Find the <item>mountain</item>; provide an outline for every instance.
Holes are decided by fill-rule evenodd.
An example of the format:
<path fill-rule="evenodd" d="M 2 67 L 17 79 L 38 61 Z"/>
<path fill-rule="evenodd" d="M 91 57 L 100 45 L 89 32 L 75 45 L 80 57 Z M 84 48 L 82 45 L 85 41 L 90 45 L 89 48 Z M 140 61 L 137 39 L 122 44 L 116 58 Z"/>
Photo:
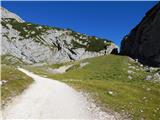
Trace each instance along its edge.
<path fill-rule="evenodd" d="M 13 13 L 10 12 L 4 8 L 1 8 L 2 17 L 1 21 L 2 29 L 2 48 L 1 55 L 4 56 L 8 56 L 7 55 L 16 57 L 26 63 L 36 63 L 40 62 L 57 63 L 65 62 L 74 60 L 78 60 L 102 55 L 109 54 L 112 52 L 116 53 L 117 49 L 117 46 L 112 42 L 108 40 L 100 38 L 94 36 L 90 36 L 76 32 L 73 31 L 69 29 L 64 29 L 42 25 L 35 24 L 28 22 L 26 22 L 23 20 L 18 16 Z"/>
<path fill-rule="evenodd" d="M 152 66 L 160 66 L 160 2 L 158 2 L 152 9 L 147 12 L 145 16 L 142 20 L 129 34 L 130 35 L 125 36 L 121 43 L 121 47 L 120 52 L 121 54 L 130 56 L 133 58 L 137 59 L 144 64 Z"/>
<path fill-rule="evenodd" d="M 8 10 L 2 7 L 0 7 L 0 10 L 2 14 L 1 13 L 1 18 L 12 18 L 18 21 L 19 22 L 26 22 L 20 18 L 20 17 L 13 13 L 8 11 Z"/>

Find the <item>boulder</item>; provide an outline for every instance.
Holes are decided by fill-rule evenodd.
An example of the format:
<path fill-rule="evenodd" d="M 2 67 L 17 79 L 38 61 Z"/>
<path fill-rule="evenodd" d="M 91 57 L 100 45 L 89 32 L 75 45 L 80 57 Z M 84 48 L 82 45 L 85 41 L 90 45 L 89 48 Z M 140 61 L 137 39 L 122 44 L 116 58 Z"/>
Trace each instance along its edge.
<path fill-rule="evenodd" d="M 149 81 L 153 79 L 154 78 L 150 75 L 147 75 L 145 79 L 145 80 Z"/>

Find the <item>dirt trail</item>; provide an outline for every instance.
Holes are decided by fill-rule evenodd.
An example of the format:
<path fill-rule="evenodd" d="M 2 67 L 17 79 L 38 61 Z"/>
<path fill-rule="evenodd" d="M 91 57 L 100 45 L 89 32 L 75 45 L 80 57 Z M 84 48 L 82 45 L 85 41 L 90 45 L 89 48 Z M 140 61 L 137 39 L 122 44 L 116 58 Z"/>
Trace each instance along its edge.
<path fill-rule="evenodd" d="M 28 89 L 24 91 L 22 95 L 16 97 L 13 101 L 13 102 L 9 103 L 3 111 L 3 115 L 4 119 L 59 119 L 57 118 L 66 119 L 87 119 L 92 120 L 96 119 L 101 120 L 115 120 L 114 116 L 107 113 L 103 112 L 92 103 L 87 101 L 87 100 L 86 96 L 85 98 L 82 93 L 76 91 L 64 83 L 54 80 L 46 78 L 36 75 L 21 68 L 19 68 L 19 70 L 25 73 L 29 76 L 32 77 L 35 81 Z"/>

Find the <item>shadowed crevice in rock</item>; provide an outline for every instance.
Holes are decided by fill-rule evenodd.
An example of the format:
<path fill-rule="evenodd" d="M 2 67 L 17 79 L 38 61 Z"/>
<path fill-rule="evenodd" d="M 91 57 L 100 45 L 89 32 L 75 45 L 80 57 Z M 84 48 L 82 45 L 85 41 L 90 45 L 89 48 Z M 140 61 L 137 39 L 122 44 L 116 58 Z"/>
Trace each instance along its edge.
<path fill-rule="evenodd" d="M 117 55 L 118 53 L 118 48 L 114 48 L 111 53 L 112 54 L 113 54 Z"/>

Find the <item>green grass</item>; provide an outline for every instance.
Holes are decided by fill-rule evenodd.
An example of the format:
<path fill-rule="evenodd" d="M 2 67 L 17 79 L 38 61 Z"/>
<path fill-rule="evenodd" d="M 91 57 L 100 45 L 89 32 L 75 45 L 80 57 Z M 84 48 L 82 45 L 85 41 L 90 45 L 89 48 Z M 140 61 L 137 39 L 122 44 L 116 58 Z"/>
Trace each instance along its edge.
<path fill-rule="evenodd" d="M 86 50 L 89 51 L 93 51 L 98 52 L 107 48 L 108 45 L 111 45 L 109 44 L 107 44 L 104 42 L 105 40 L 98 38 L 97 40 L 96 37 L 89 37 L 88 42 L 89 40 L 88 45 L 88 46 Z M 107 43 L 111 43 L 112 42 L 106 41 Z"/>
<path fill-rule="evenodd" d="M 73 47 L 73 49 L 81 48 L 85 48 L 87 52 L 88 51 L 91 51 L 98 52 L 105 49 L 109 46 L 110 46 L 112 42 L 110 40 L 104 39 L 94 36 L 89 36 L 82 34 L 78 34 L 78 33 L 71 30 L 72 32 L 69 34 L 72 36 L 77 40 L 81 41 L 79 44 L 79 42 L 74 40 L 73 38 L 72 41 L 71 40 Z M 83 37 L 85 38 L 80 38 Z"/>
<path fill-rule="evenodd" d="M 63 81 L 64 82 L 70 85 L 76 89 L 88 92 L 97 102 L 100 105 L 120 113 L 122 114 L 126 114 L 131 118 L 135 120 L 142 119 L 142 118 L 146 120 L 156 120 L 160 119 L 160 96 L 160 85 L 159 83 L 149 82 L 144 80 L 146 75 L 151 74 L 153 73 L 150 73 L 143 71 L 145 70 L 140 70 L 140 66 L 136 63 L 132 61 L 129 60 L 128 57 L 122 56 L 108 55 L 110 56 L 104 56 L 87 59 L 73 63 L 75 67 L 73 67 L 65 73 L 63 74 L 55 74 L 47 73 L 41 66 L 41 70 L 39 67 L 39 72 L 36 71 L 37 68 L 32 68 L 29 70 L 35 71 L 40 74 L 44 73 L 49 76 L 48 77 Z M 127 71 L 129 70 L 129 65 L 128 64 L 135 66 L 138 71 L 130 69 L 131 70 L 135 72 L 132 76 L 133 78 L 131 81 L 130 78 L 129 80 Z M 82 68 L 78 68 L 79 66 L 78 65 L 82 62 L 89 62 L 89 64 L 88 64 Z M 108 91 L 112 91 L 113 95 L 109 94 Z"/>
<path fill-rule="evenodd" d="M 1 80 L 5 80 L 7 82 L 3 84 L 2 83 L 1 90 L 1 94 L 2 106 L 3 106 L 13 97 L 20 94 L 25 89 L 33 82 L 32 78 L 29 77 L 17 69 L 13 66 L 9 65 L 4 65 L 4 63 L 1 67 Z"/>
<path fill-rule="evenodd" d="M 85 43 L 86 41 L 86 45 L 85 45 L 73 40 L 71 41 L 73 46 L 73 49 L 81 48 L 85 48 L 87 52 L 88 51 L 91 51 L 98 52 L 105 49 L 109 46 L 111 45 L 111 41 L 108 41 L 104 39 L 94 37 L 92 36 L 86 38 L 88 39 L 82 39 L 78 38 L 81 36 L 76 37 L 78 36 L 73 36 L 77 39 L 80 39 L 78 40 L 83 42 L 81 43 Z"/>
<path fill-rule="evenodd" d="M 81 69 L 69 71 L 63 74 L 61 74 L 53 75 L 54 78 L 61 79 L 70 79 L 87 80 L 115 80 L 128 81 L 128 72 L 127 74 L 128 68 L 128 64 L 129 60 L 127 57 L 119 56 L 109 55 L 111 56 L 104 56 L 92 58 L 90 59 L 86 59 L 82 61 L 78 61 L 81 62 L 88 62 L 90 63 Z M 133 80 L 131 81 L 139 80 L 143 80 L 145 77 L 146 72 L 142 71 L 138 71 L 135 75 L 134 73 Z M 76 64 L 79 64 L 77 61 Z"/>
<path fill-rule="evenodd" d="M 8 54 L 0 56 L 1 58 L 1 63 L 3 64 L 15 66 L 21 65 L 24 64 L 22 65 L 26 64 L 20 59 L 11 55 Z"/>
<path fill-rule="evenodd" d="M 91 80 L 81 80 L 79 81 L 70 80 L 66 81 L 63 81 L 69 84 L 76 89 L 81 90 L 85 90 L 89 92 L 99 104 L 115 111 L 120 112 L 118 113 L 124 114 L 124 113 L 135 120 L 143 118 L 146 120 L 156 120 L 160 118 L 159 112 L 160 112 L 158 109 L 160 108 L 159 103 L 160 99 L 159 98 L 160 93 L 158 85 L 151 83 L 145 83 L 145 84 L 142 82 L 125 83 L 121 81 L 117 81 Z M 112 91 L 113 93 L 113 95 L 108 94 L 108 91 Z M 152 91 L 147 91 L 148 88 L 152 89 L 150 90 Z"/>
<path fill-rule="evenodd" d="M 60 63 L 51 65 L 48 66 L 55 69 L 60 67 L 66 64 Z"/>

